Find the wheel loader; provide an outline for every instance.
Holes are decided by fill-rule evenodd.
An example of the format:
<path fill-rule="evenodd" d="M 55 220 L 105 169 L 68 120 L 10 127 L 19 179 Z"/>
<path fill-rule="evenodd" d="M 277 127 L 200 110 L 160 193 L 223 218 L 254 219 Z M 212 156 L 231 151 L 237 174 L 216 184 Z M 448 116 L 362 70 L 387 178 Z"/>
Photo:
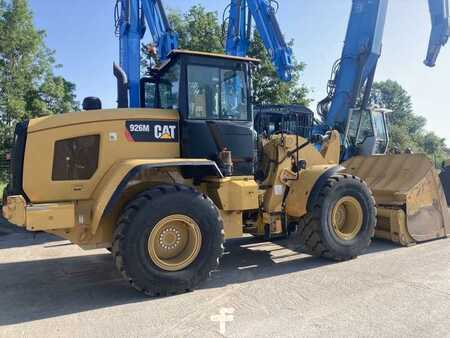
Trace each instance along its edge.
<path fill-rule="evenodd" d="M 341 166 L 341 135 L 334 129 L 323 135 L 314 135 L 309 112 L 291 110 L 282 119 L 260 118 L 262 128 L 255 132 L 253 122 L 252 90 L 249 79 L 257 59 L 175 50 L 170 55 L 170 60 L 154 70 L 152 77 L 141 80 L 141 108 L 97 109 L 102 106 L 98 99 L 86 99 L 83 111 L 34 119 L 17 125 L 11 163 L 11 178 L 4 196 L 3 216 L 11 222 L 30 231 L 44 231 L 68 240 L 84 249 L 110 248 L 115 265 L 122 275 L 136 289 L 150 296 L 161 296 L 179 293 L 197 287 L 216 268 L 223 253 L 225 240 L 249 234 L 268 240 L 282 236 L 288 237 L 290 245 L 306 253 L 339 261 L 355 258 L 367 249 L 375 233 L 405 245 L 446 236 L 450 231 L 445 196 L 430 161 L 421 155 L 355 157 Z M 118 88 L 125 88 L 127 84 L 118 76 Z"/>

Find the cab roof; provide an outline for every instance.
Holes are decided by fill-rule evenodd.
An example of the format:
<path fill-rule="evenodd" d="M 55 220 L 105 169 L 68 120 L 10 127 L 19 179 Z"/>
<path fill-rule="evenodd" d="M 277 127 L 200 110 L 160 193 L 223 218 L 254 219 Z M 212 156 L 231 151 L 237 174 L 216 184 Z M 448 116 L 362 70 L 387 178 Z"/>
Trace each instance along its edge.
<path fill-rule="evenodd" d="M 205 57 L 215 58 L 238 61 L 247 62 L 257 64 L 261 63 L 261 60 L 255 58 L 245 57 L 234 56 L 230 55 L 214 53 L 202 52 L 188 50 L 180 49 L 176 49 L 171 51 L 169 55 L 169 59 L 163 63 L 155 67 L 155 69 L 159 70 L 163 69 L 166 65 L 170 63 L 172 58 L 181 55 L 187 55 Z"/>
<path fill-rule="evenodd" d="M 235 60 L 255 63 L 259 63 L 261 62 L 259 59 L 247 57 L 242 57 L 223 54 L 213 53 L 203 52 L 193 51 L 181 49 L 178 49 L 174 50 L 169 54 L 170 56 L 175 55 L 187 55 L 200 56 L 218 58 Z"/>

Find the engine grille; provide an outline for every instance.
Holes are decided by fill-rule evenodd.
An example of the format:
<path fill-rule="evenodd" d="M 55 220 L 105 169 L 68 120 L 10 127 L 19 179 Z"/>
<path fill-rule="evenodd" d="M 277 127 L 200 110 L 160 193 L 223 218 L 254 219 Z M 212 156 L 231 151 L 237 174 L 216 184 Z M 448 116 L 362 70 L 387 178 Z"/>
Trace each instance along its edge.
<path fill-rule="evenodd" d="M 8 195 L 21 195 L 26 196 L 23 190 L 23 175 L 24 159 L 27 136 L 28 125 L 28 121 L 24 121 L 17 124 L 15 130 L 14 139 L 11 153 L 10 168 L 10 175 L 8 191 Z"/>

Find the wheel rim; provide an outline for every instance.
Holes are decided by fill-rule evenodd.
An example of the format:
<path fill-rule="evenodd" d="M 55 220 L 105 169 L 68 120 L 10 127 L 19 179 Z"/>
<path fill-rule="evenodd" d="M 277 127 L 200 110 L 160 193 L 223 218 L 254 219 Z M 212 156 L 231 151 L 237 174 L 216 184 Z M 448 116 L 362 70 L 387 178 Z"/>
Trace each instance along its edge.
<path fill-rule="evenodd" d="M 148 249 L 151 260 L 161 269 L 167 271 L 179 271 L 189 266 L 197 257 L 201 248 L 202 238 L 201 232 L 197 223 L 189 217 L 182 215 L 171 215 L 158 222 L 151 232 L 148 241 Z"/>
<path fill-rule="evenodd" d="M 357 199 L 351 196 L 347 196 L 340 199 L 336 204 L 333 209 L 332 214 L 332 224 L 334 231 L 339 238 L 346 241 L 352 240 L 356 238 L 362 227 L 363 223 L 363 211 L 361 205 Z"/>

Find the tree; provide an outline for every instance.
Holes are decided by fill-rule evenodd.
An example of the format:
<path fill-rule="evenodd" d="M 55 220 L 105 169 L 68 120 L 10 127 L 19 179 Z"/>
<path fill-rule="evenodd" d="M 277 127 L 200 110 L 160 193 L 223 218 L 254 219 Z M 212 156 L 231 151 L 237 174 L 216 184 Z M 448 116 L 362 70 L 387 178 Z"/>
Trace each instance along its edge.
<path fill-rule="evenodd" d="M 425 131 L 426 119 L 413 111 L 412 99 L 401 85 L 396 81 L 388 80 L 375 83 L 373 88 L 371 100 L 375 104 L 393 111 L 389 115 L 390 124 L 391 146 L 403 151 L 409 148 L 414 152 L 424 152 L 438 164 L 448 157 L 449 153 L 445 143 L 445 139 L 438 136 L 434 133 Z"/>
<path fill-rule="evenodd" d="M 46 47 L 44 42 L 45 32 L 34 28 L 32 14 L 28 7 L 26 0 L 14 0 L 8 1 L 0 0 L 0 133 L 0 159 L 3 160 L 9 149 L 15 123 L 18 121 L 39 116 L 80 109 L 75 99 L 75 85 L 60 77 L 53 74 L 55 66 L 54 52 Z"/>
<path fill-rule="evenodd" d="M 207 11 L 203 6 L 195 5 L 188 10 L 188 12 L 183 15 L 176 12 L 172 12 L 168 15 L 173 28 L 179 35 L 179 41 L 181 48 L 202 52 L 220 53 L 224 54 L 222 25 L 219 22 L 217 12 Z"/>
<path fill-rule="evenodd" d="M 311 102 L 308 98 L 309 90 L 304 86 L 299 84 L 299 80 L 304 69 L 305 65 L 295 62 L 292 81 L 288 82 L 281 81 L 278 77 L 262 41 L 258 34 L 254 34 L 249 51 L 249 56 L 257 58 L 262 61 L 260 69 L 255 72 L 253 78 L 254 98 L 255 104 L 307 104 Z M 219 20 L 217 12 L 208 11 L 203 7 L 198 5 L 190 8 L 187 13 L 183 14 L 176 12 L 170 12 L 169 19 L 173 28 L 179 35 L 180 48 L 196 51 L 224 54 L 224 30 Z M 149 64 L 148 53 L 145 62 L 147 67 Z"/>
<path fill-rule="evenodd" d="M 267 52 L 260 36 L 256 33 L 251 43 L 249 52 L 249 56 L 262 60 L 261 61 L 260 69 L 253 74 L 253 83 L 255 103 L 260 104 L 297 104 L 308 105 L 313 101 L 308 98 L 309 90 L 306 86 L 300 84 L 299 81 L 303 72 L 305 67 L 305 63 L 299 63 L 293 58 L 294 67 L 292 73 L 292 80 L 287 82 L 282 80 L 278 77 L 275 69 Z M 290 47 L 294 45 L 294 41 L 290 41 Z"/>

